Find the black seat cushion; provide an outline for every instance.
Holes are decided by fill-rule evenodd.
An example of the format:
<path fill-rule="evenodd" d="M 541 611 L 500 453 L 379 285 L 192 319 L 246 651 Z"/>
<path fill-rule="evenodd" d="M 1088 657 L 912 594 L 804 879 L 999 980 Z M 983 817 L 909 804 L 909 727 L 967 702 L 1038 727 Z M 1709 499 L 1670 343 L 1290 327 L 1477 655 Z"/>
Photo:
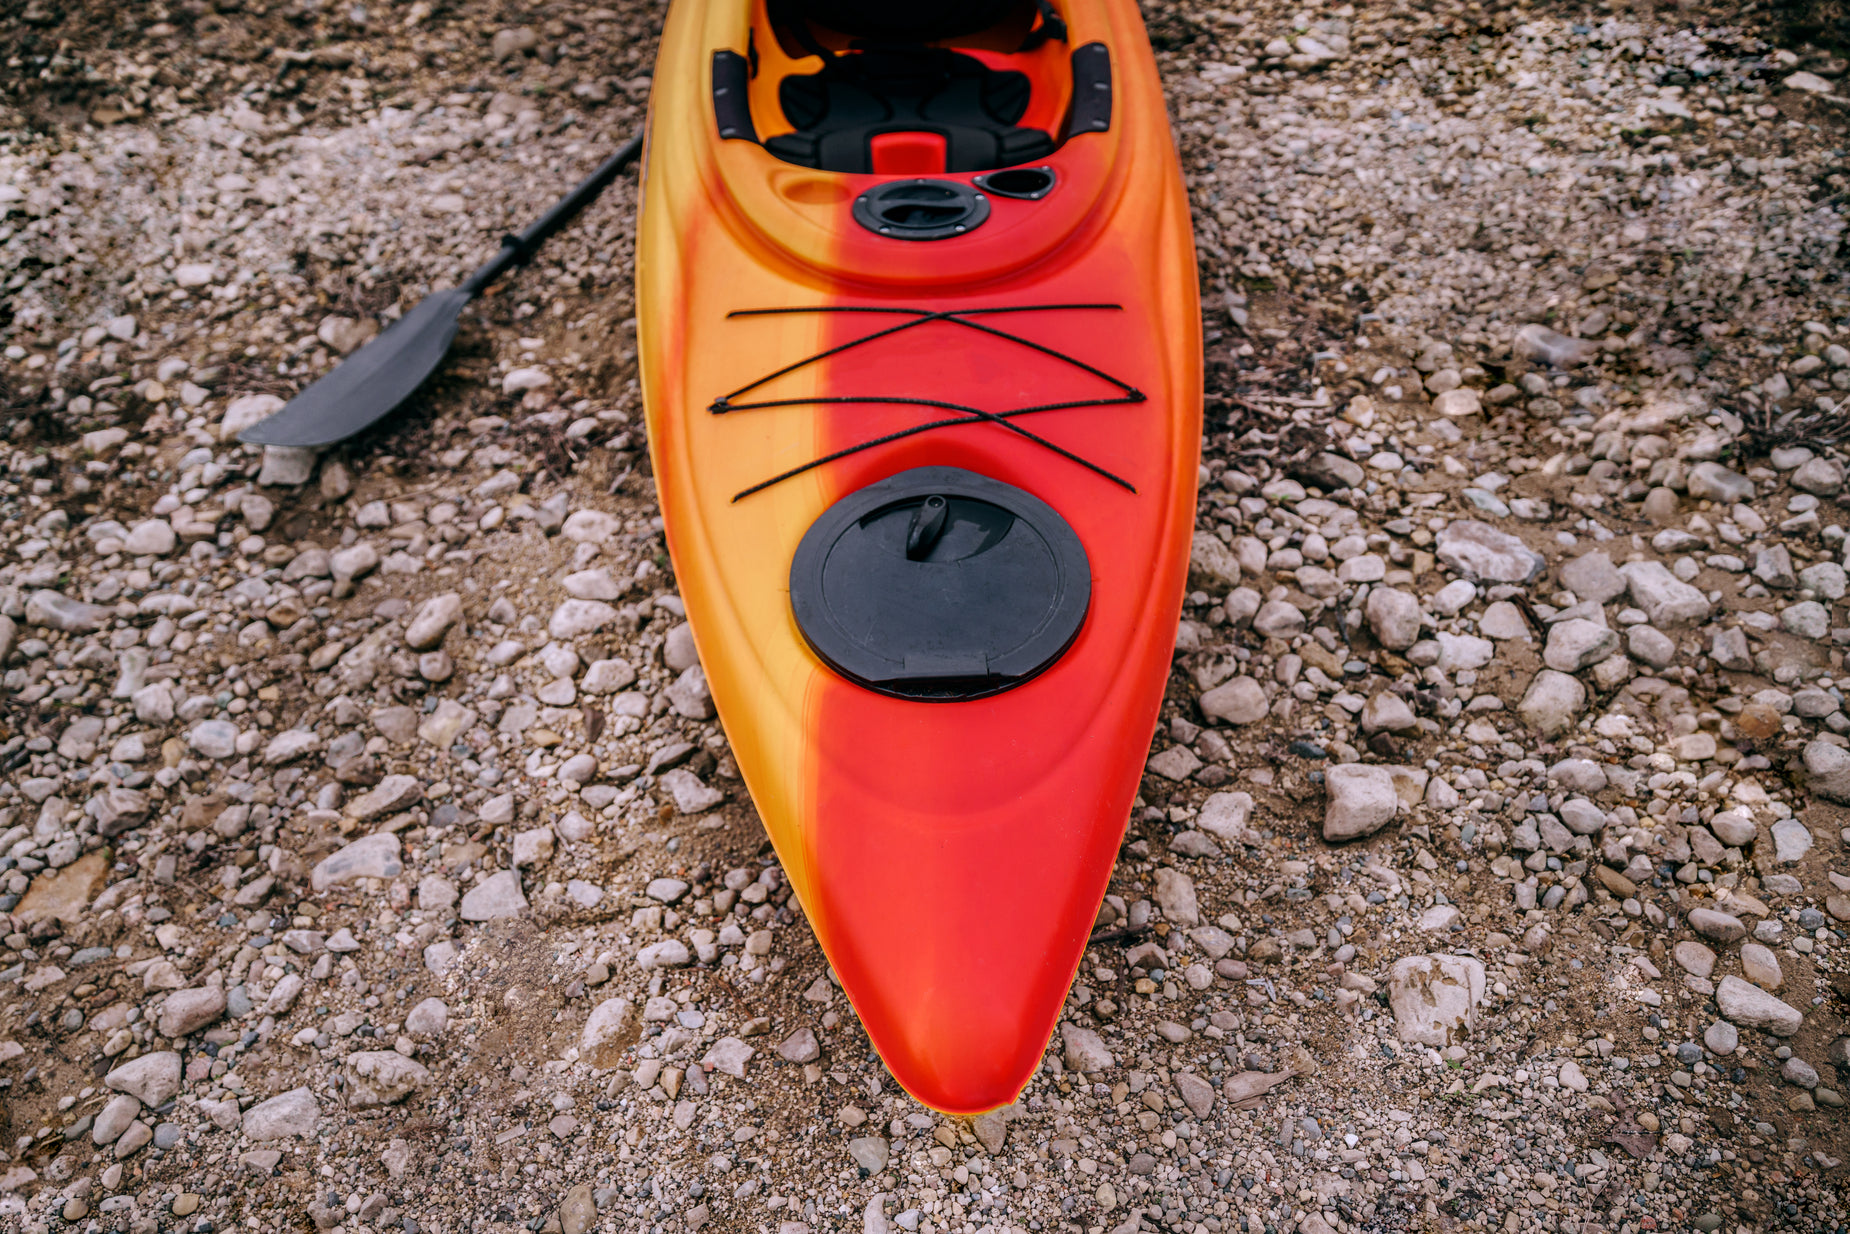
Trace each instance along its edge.
<path fill-rule="evenodd" d="M 791 11 L 820 25 L 853 37 L 920 42 L 931 42 L 971 34 L 996 25 L 1024 6 L 1020 0 L 833 0 L 787 0 Z"/>
<path fill-rule="evenodd" d="M 917 46 L 871 47 L 835 56 L 816 74 L 786 78 L 779 86 L 780 105 L 796 132 L 767 139 L 764 147 L 787 161 L 823 170 L 846 173 L 872 172 L 871 138 L 886 133 L 927 131 L 947 139 L 947 172 L 969 172 L 1004 167 L 1042 157 L 1055 149 L 1055 140 L 1045 131 L 1018 126 L 1030 102 L 1031 83 L 1024 73 L 992 69 L 974 57 L 944 49 Z"/>

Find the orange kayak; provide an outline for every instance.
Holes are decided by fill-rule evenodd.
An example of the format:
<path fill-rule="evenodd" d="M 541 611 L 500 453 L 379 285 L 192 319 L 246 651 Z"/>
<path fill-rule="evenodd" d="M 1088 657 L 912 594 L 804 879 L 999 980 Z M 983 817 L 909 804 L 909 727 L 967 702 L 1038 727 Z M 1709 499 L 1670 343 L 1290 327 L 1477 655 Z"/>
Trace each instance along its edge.
<path fill-rule="evenodd" d="M 677 0 L 670 10 L 654 81 L 637 256 L 640 350 L 653 465 L 676 574 L 717 710 L 764 825 L 840 983 L 894 1078 L 923 1103 L 950 1113 L 978 1113 L 1014 1101 L 1038 1065 L 1079 962 L 1139 785 L 1171 662 L 1194 516 L 1201 421 L 1201 338 L 1189 211 L 1154 62 L 1134 0 L 953 4 L 949 23 L 839 0 Z M 888 15 L 854 30 L 856 7 Z"/>

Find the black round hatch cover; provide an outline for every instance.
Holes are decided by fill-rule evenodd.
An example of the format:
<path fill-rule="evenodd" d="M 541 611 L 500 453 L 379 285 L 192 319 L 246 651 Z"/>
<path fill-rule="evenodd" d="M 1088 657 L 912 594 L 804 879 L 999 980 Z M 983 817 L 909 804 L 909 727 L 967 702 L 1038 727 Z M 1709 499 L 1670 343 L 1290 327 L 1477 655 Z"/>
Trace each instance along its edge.
<path fill-rule="evenodd" d="M 790 578 L 792 607 L 799 627 L 815 652 L 838 673 L 870 689 L 900 697 L 946 701 L 985 697 L 1024 683 L 1061 657 L 1086 618 L 1090 593 L 1089 561 L 1075 531 L 1054 509 L 1022 489 L 952 466 L 911 469 L 850 494 L 828 509 L 806 532 L 795 553 Z"/>
<path fill-rule="evenodd" d="M 920 178 L 886 182 L 857 196 L 851 212 L 858 224 L 884 237 L 920 241 L 938 240 L 963 235 L 981 225 L 991 215 L 988 196 L 960 182 Z"/>

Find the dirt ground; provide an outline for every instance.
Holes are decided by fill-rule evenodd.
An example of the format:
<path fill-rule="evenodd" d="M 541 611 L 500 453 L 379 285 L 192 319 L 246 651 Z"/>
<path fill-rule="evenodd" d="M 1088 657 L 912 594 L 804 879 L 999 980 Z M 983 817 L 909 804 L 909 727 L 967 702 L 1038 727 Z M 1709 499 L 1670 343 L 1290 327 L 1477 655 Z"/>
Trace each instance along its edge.
<path fill-rule="evenodd" d="M 1843 1230 L 1850 997 L 1843 392 L 1849 389 L 1843 20 L 1834 6 L 1146 4 L 1195 209 L 1209 374 L 1197 546 L 1168 697 L 1111 889 L 1043 1070 L 1014 1106 L 977 1120 L 945 1120 L 901 1093 L 864 1037 L 779 870 L 694 668 L 654 496 L 636 376 L 632 177 L 469 311 L 450 364 L 398 417 L 291 472 L 225 430 L 289 396 L 426 293 L 456 281 L 641 123 L 664 4 L 257 1 L 113 6 L 17 0 L 0 7 L 0 674 L 0 1229 L 429 1231 L 954 1231 Z M 1449 957 L 1469 1006 L 1434 1039 L 1404 961 Z M 1400 768 L 1387 817 L 1348 831 L 1355 767 Z M 599 628 L 560 638 L 556 615 L 592 590 L 612 611 Z M 431 651 L 408 632 L 448 596 L 460 604 Z M 1488 526 L 1491 562 L 1459 549 L 1464 527 Z"/>

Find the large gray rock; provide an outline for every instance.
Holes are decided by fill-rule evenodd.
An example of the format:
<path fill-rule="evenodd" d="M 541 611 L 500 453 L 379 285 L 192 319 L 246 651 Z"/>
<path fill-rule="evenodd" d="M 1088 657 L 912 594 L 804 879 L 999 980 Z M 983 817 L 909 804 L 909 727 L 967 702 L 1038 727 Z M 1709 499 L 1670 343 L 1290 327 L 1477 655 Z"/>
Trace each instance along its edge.
<path fill-rule="evenodd" d="M 679 674 L 700 663 L 698 653 L 690 623 L 683 621 L 671 628 L 664 637 L 662 652 L 664 664 L 675 673 Z"/>
<path fill-rule="evenodd" d="M 870 1174 L 875 1174 L 885 1169 L 890 1159 L 890 1147 L 886 1139 L 878 1135 L 853 1138 L 847 1142 L 847 1150 L 852 1160 L 863 1170 Z M 880 1225 L 886 1225 L 883 1212 L 880 1216 Z M 875 1197 L 875 1203 L 878 1204 L 879 1197 Z M 864 1234 L 868 1223 L 864 1223 Z"/>
<path fill-rule="evenodd" d="M 1548 668 L 1565 673 L 1575 673 L 1613 655 L 1619 648 L 1619 634 L 1601 623 L 1579 618 L 1570 618 L 1550 626 L 1543 659 Z"/>
<path fill-rule="evenodd" d="M 1388 766 L 1363 764 L 1339 764 L 1326 769 L 1325 776 L 1327 801 L 1323 830 L 1326 841 L 1339 842 L 1372 834 L 1385 826 L 1400 812 L 1402 803 L 1396 790 L 1393 772 Z"/>
<path fill-rule="evenodd" d="M 263 1007 L 264 1014 L 281 1016 L 288 1013 L 306 987 L 306 981 L 300 973 L 289 973 L 280 979 L 272 989 Z"/>
<path fill-rule="evenodd" d="M 1401 1041 L 1438 1048 L 1460 1041 L 1476 1026 L 1478 1009 L 1485 995 L 1486 975 L 1483 963 L 1472 957 L 1444 954 L 1405 957 L 1395 962 L 1390 970 L 1388 986 L 1389 999 Z"/>
<path fill-rule="evenodd" d="M 512 870 L 502 870 L 484 879 L 463 895 L 460 908 L 461 919 L 469 921 L 484 921 L 517 916 L 528 908 L 528 903 L 522 891 L 518 874 Z"/>
<path fill-rule="evenodd" d="M 1807 461 L 1792 473 L 1791 482 L 1794 487 L 1821 497 L 1833 496 L 1842 491 L 1845 484 L 1844 468 L 1835 460 L 1819 456 Z"/>
<path fill-rule="evenodd" d="M 1704 937 L 1721 944 L 1733 943 L 1747 937 L 1747 927 L 1738 916 L 1717 910 L 1699 907 L 1690 910 L 1687 919 L 1690 928 Z"/>
<path fill-rule="evenodd" d="M 1060 1025 L 1063 1045 L 1063 1059 L 1066 1069 L 1090 1074 L 1103 1071 L 1115 1066 L 1115 1060 L 1099 1035 L 1095 1031 L 1065 1022 Z"/>
<path fill-rule="evenodd" d="M 1419 602 L 1412 594 L 1393 588 L 1377 586 L 1370 593 L 1365 603 L 1365 615 L 1371 631 L 1383 647 L 1398 651 L 1408 649 L 1418 639 L 1422 618 Z"/>
<path fill-rule="evenodd" d="M 1551 669 L 1544 669 L 1536 674 L 1517 709 L 1518 716 L 1531 728 L 1545 738 L 1556 736 L 1570 727 L 1586 707 L 1588 695 L 1585 686 L 1574 676 Z"/>
<path fill-rule="evenodd" d="M 270 417 L 285 405 L 282 399 L 275 395 L 266 393 L 245 395 L 231 401 L 226 408 L 218 429 L 220 442 L 229 442 L 244 430 Z"/>
<path fill-rule="evenodd" d="M 1757 834 L 1757 826 L 1751 814 L 1743 809 L 1717 812 L 1710 820 L 1709 828 L 1723 844 L 1733 847 L 1744 847 L 1753 842 Z"/>
<path fill-rule="evenodd" d="M 461 616 L 463 604 L 460 594 L 452 592 L 433 597 L 422 605 L 406 629 L 406 644 L 415 651 L 427 651 L 440 645 L 448 631 Z"/>
<path fill-rule="evenodd" d="M 696 663 L 681 673 L 665 692 L 671 708 L 676 714 L 692 720 L 705 720 L 713 718 L 715 710 L 703 667 Z"/>
<path fill-rule="evenodd" d="M 267 743 L 262 755 L 262 762 L 267 766 L 281 766 L 319 750 L 322 744 L 320 736 L 311 729 L 288 729 L 278 734 Z"/>
<path fill-rule="evenodd" d="M 416 734 L 419 739 L 439 749 L 448 749 L 460 734 L 473 726 L 477 718 L 476 710 L 454 700 L 446 698 L 440 701 L 434 711 L 423 718 L 417 727 Z"/>
<path fill-rule="evenodd" d="M 417 1036 L 432 1038 L 441 1036 L 448 1027 L 448 1007 L 440 998 L 428 997 L 417 1003 L 407 1014 L 403 1026 L 407 1033 Z"/>
<path fill-rule="evenodd" d="M 1183 926 L 1199 925 L 1200 918 L 1196 891 L 1193 881 L 1187 874 L 1169 867 L 1161 867 L 1156 871 L 1154 897 L 1169 922 Z"/>
<path fill-rule="evenodd" d="M 1830 800 L 1842 803 L 1850 803 L 1850 750 L 1825 740 L 1819 739 L 1811 742 L 1804 748 L 1803 761 L 1811 791 Z"/>
<path fill-rule="evenodd" d="M 1783 974 L 1776 955 L 1772 950 L 1762 944 L 1749 942 L 1743 945 L 1740 952 L 1743 975 L 1752 983 L 1768 991 L 1777 991 L 1783 983 Z"/>
<path fill-rule="evenodd" d="M 645 970 L 656 968 L 684 968 L 693 962 L 693 955 L 682 939 L 670 938 L 640 948 L 637 958 L 638 966 Z"/>
<path fill-rule="evenodd" d="M 1774 840 L 1776 859 L 1783 864 L 1791 864 L 1802 860 L 1813 846 L 1813 835 L 1798 819 L 1787 818 L 1773 824 L 1771 831 Z"/>
<path fill-rule="evenodd" d="M 1645 613 L 1653 625 L 1660 627 L 1685 625 L 1705 621 L 1710 613 L 1710 604 L 1705 594 L 1674 576 L 1660 561 L 1627 562 L 1621 569 L 1627 580 L 1632 601 Z"/>
<path fill-rule="evenodd" d="M 801 1027 L 790 1034 L 778 1047 L 779 1056 L 787 1061 L 800 1064 L 814 1062 L 820 1057 L 819 1043 L 814 1030 L 808 1027 Z"/>
<path fill-rule="evenodd" d="M 1798 1032 L 1803 1022 L 1802 1013 L 1770 993 L 1738 977 L 1730 975 L 1722 978 L 1716 990 L 1717 1004 L 1724 1018 L 1739 1026 L 1762 1029 L 1775 1036 L 1790 1037 Z"/>
<path fill-rule="evenodd" d="M 570 640 L 596 631 L 617 620 L 618 610 L 608 603 L 597 600 L 569 599 L 561 603 L 554 612 L 549 622 L 548 631 L 552 638 L 562 641 Z"/>
<path fill-rule="evenodd" d="M 153 519 L 138 523 L 124 540 L 122 550 L 131 556 L 165 556 L 173 551 L 177 542 L 177 537 L 171 524 L 163 519 Z"/>
<path fill-rule="evenodd" d="M 1251 724 L 1264 718 L 1268 710 L 1268 702 L 1264 687 L 1254 678 L 1249 676 L 1236 676 L 1200 696 L 1199 704 L 1204 717 L 1237 726 Z"/>
<path fill-rule="evenodd" d="M 264 1142 L 294 1136 L 308 1136 L 313 1134 L 320 1122 L 321 1110 L 313 1094 L 307 1087 L 299 1087 L 273 1097 L 246 1110 L 242 1122 L 243 1133 L 253 1141 Z"/>
<path fill-rule="evenodd" d="M 205 757 L 219 760 L 228 759 L 236 753 L 240 732 L 236 725 L 228 721 L 212 719 L 200 722 L 187 735 L 188 744 L 194 750 Z"/>
<path fill-rule="evenodd" d="M 178 1052 L 164 1051 L 144 1055 L 114 1069 L 104 1076 L 104 1085 L 114 1091 L 130 1094 L 146 1106 L 158 1107 L 178 1093 L 182 1081 L 183 1061 Z"/>
<path fill-rule="evenodd" d="M 580 1058 L 594 1067 L 605 1068 L 615 1066 L 635 1033 L 634 1008 L 629 998 L 615 997 L 600 1002 L 589 1015 L 581 1033 Z"/>
<path fill-rule="evenodd" d="M 1219 593 L 1237 586 L 1241 580 L 1241 567 L 1232 549 L 1211 531 L 1196 531 L 1192 541 L 1189 567 L 1190 585 Z"/>
<path fill-rule="evenodd" d="M 380 559 L 377 549 L 369 543 L 363 541 L 338 550 L 330 554 L 329 563 L 332 575 L 338 581 L 352 581 L 363 577 L 379 566 Z"/>
<path fill-rule="evenodd" d="M 98 1145 L 108 1145 L 118 1140 L 134 1121 L 143 1107 L 138 1099 L 128 1094 L 119 1094 L 108 1102 L 97 1115 L 91 1131 L 92 1141 Z"/>
<path fill-rule="evenodd" d="M 1465 579 L 1476 582 L 1525 583 L 1539 575 L 1546 566 L 1545 559 L 1522 543 L 1517 537 L 1484 523 L 1473 520 L 1454 520 L 1438 534 L 1435 544 L 1436 559 Z"/>
<path fill-rule="evenodd" d="M 1753 481 L 1715 461 L 1699 462 L 1691 468 L 1687 480 L 1687 492 L 1692 499 L 1715 501 L 1722 504 L 1731 505 L 1751 500 L 1755 494 L 1755 485 Z"/>
<path fill-rule="evenodd" d="M 222 1017 L 227 1009 L 227 994 L 222 986 L 208 986 L 198 988 L 178 990 L 169 995 L 159 1015 L 157 1026 L 163 1036 L 177 1040 L 205 1028 Z"/>
<path fill-rule="evenodd" d="M 608 694 L 627 689 L 637 680 L 637 673 L 633 666 L 621 659 L 604 659 L 591 662 L 580 683 L 581 690 L 591 694 Z"/>
<path fill-rule="evenodd" d="M 1581 601 L 1604 604 L 1624 593 L 1628 586 L 1626 578 L 1604 550 L 1593 550 L 1559 568 L 1560 582 Z"/>
<path fill-rule="evenodd" d="M 1179 1072 L 1174 1077 L 1174 1084 L 1185 1105 L 1197 1119 L 1206 1118 L 1211 1111 L 1217 1095 L 1215 1088 L 1206 1079 L 1192 1072 Z"/>
<path fill-rule="evenodd" d="M 319 449 L 270 445 L 265 447 L 257 483 L 266 486 L 298 486 L 309 482 L 319 455 Z"/>
<path fill-rule="evenodd" d="M 1211 835 L 1226 848 L 1231 849 L 1239 845 L 1259 845 L 1263 838 L 1250 826 L 1249 819 L 1254 805 L 1252 797 L 1244 792 L 1220 792 L 1210 795 L 1203 804 L 1195 822 L 1197 827 Z"/>
<path fill-rule="evenodd" d="M 756 1051 L 752 1046 L 735 1036 L 725 1036 L 715 1042 L 701 1059 L 701 1065 L 709 1071 L 715 1071 L 742 1079 L 746 1076 L 747 1064 Z"/>
<path fill-rule="evenodd" d="M 1716 953 L 1702 943 L 1686 939 L 1677 943 L 1673 949 L 1672 954 L 1677 964 L 1693 977 L 1709 978 L 1717 961 Z"/>
<path fill-rule="evenodd" d="M 1360 715 L 1362 729 L 1365 733 L 1386 732 L 1399 732 L 1418 727 L 1417 717 L 1409 704 L 1398 694 L 1385 691 L 1370 697 Z"/>
<path fill-rule="evenodd" d="M 725 793 L 705 783 L 693 772 L 685 768 L 676 768 L 662 774 L 659 783 L 673 799 L 677 810 L 683 814 L 697 814 L 713 809 L 725 800 Z"/>
<path fill-rule="evenodd" d="M 403 871 L 400 838 L 395 834 L 375 834 L 352 842 L 321 861 L 311 872 L 311 889 L 317 892 L 365 878 L 388 879 L 397 877 Z"/>
<path fill-rule="evenodd" d="M 564 520 L 561 530 L 566 539 L 581 543 L 603 544 L 622 531 L 622 522 L 614 516 L 603 511 L 591 509 L 579 509 Z"/>
<path fill-rule="evenodd" d="M 431 1074 L 423 1065 L 395 1050 L 359 1051 L 347 1057 L 347 1103 L 350 1108 L 367 1108 L 394 1104 L 430 1083 Z"/>
<path fill-rule="evenodd" d="M 374 788 L 346 803 L 345 812 L 349 816 L 362 822 L 404 810 L 422 798 L 422 786 L 416 777 L 408 775 L 388 775 Z"/>
<path fill-rule="evenodd" d="M 1264 637 L 1288 639 L 1302 632 L 1307 627 L 1304 613 L 1287 601 L 1282 599 L 1266 601 L 1253 617 L 1253 629 Z"/>
<path fill-rule="evenodd" d="M 28 625 L 74 633 L 103 629 L 113 617 L 113 609 L 69 597 L 55 591 L 41 590 L 32 593 L 27 599 L 24 616 Z"/>

